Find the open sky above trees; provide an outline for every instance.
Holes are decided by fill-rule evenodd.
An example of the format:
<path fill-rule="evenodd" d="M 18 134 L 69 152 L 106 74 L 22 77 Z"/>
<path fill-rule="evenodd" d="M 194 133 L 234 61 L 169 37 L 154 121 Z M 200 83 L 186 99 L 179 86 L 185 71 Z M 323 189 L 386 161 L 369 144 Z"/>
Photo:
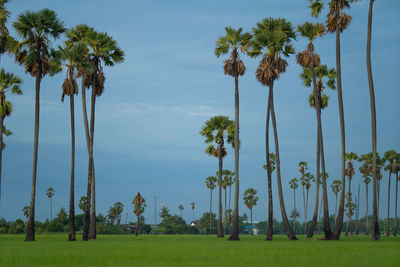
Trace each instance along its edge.
<path fill-rule="evenodd" d="M 214 51 L 216 39 L 225 33 L 224 26 L 243 27 L 247 32 L 265 17 L 284 17 L 295 26 L 311 19 L 306 1 L 290 0 L 239 1 L 235 0 L 203 1 L 118 1 L 92 0 L 84 1 L 14 0 L 8 4 L 8 10 L 12 13 L 9 22 L 13 22 L 18 14 L 27 10 L 37 11 L 46 7 L 55 11 L 68 29 L 82 22 L 110 34 L 125 52 L 125 62 L 110 69 L 105 68 L 106 88 L 104 94 L 97 99 L 95 144 L 97 212 L 104 214 L 116 200 L 124 203 L 130 220 L 134 220 L 132 199 L 139 190 L 148 203 L 144 215 L 148 223 L 153 223 L 153 194 L 157 195 L 158 213 L 162 202 L 175 214 L 180 214 L 179 205 L 184 204 L 183 217 L 188 221 L 192 218 L 190 203 L 196 202 L 195 218 L 208 211 L 209 192 L 204 183 L 206 177 L 214 175 L 218 167 L 216 158 L 206 156 L 204 139 L 199 133 L 204 122 L 214 115 L 227 115 L 234 120 L 233 78 L 223 75 L 223 57 L 215 58 Z M 42 81 L 41 98 L 41 114 L 37 190 L 36 218 L 41 221 L 49 217 L 49 201 L 46 196 L 47 187 L 53 187 L 56 192 L 53 201 L 53 209 L 68 208 L 70 152 L 69 105 L 60 101 L 64 73 L 51 78 L 47 77 Z M 400 2 L 396 0 L 375 1 L 372 40 L 372 59 L 377 108 L 378 150 L 380 154 L 390 149 L 400 150 L 399 100 L 400 96 L 399 84 Z M 295 56 L 290 56 L 288 69 L 275 84 L 275 101 L 280 145 L 282 180 L 288 212 L 292 210 L 293 200 L 288 183 L 292 178 L 299 177 L 298 161 L 308 161 L 311 172 L 315 172 L 315 111 L 309 107 L 308 100 L 311 89 L 304 87 L 299 76 L 302 68 L 295 63 Z M 2 66 L 22 78 L 24 95 L 8 97 L 14 105 L 13 116 L 6 120 L 6 125 L 14 134 L 5 140 L 2 199 L 0 203 L 0 217 L 14 219 L 23 217 L 22 208 L 28 205 L 31 187 L 34 111 L 34 78 L 24 74 L 23 68 L 14 63 L 13 59 L 5 55 L 1 59 Z M 368 1 L 362 1 L 353 5 L 349 12 L 353 19 L 351 25 L 342 35 L 342 75 L 346 130 L 346 151 L 364 154 L 371 151 L 369 96 L 366 67 L 366 40 Z M 240 195 L 249 187 L 256 188 L 260 198 L 253 212 L 253 220 L 267 220 L 266 172 L 262 167 L 265 162 L 265 122 L 267 89 L 255 80 L 255 76 L 258 60 L 241 57 L 248 70 L 240 79 L 241 152 L 240 157 Z M 340 178 L 340 132 L 336 91 L 329 91 L 329 107 L 322 112 L 328 183 Z M 87 178 L 87 155 L 82 118 L 81 102 L 76 100 L 76 199 L 85 194 Z M 333 35 L 327 35 L 314 42 L 324 64 L 335 68 L 335 41 Z M 229 148 L 223 166 L 233 171 L 233 149 Z M 356 162 L 356 174 L 352 183 L 354 193 L 361 179 Z M 297 52 L 305 47 L 306 40 L 300 37 L 294 44 Z M 274 208 L 276 217 L 280 220 L 279 204 L 274 194 Z M 329 193 L 330 213 L 334 212 L 334 195 Z M 364 210 L 364 187 L 361 186 L 361 215 Z M 387 189 L 387 176 L 385 172 L 380 186 Z M 240 200 L 240 214 L 249 212 Z M 385 199 L 387 191 L 382 189 L 381 198 Z M 381 207 L 381 218 L 387 210 Z"/>

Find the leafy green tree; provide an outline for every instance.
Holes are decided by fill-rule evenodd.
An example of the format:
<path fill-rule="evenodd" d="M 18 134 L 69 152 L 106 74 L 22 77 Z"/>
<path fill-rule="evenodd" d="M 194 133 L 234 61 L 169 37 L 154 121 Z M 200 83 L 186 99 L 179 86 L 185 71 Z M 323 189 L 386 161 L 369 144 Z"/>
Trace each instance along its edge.
<path fill-rule="evenodd" d="M 390 201 L 391 181 L 391 175 L 392 173 L 396 173 L 396 168 L 393 168 L 395 162 L 398 155 L 396 151 L 394 150 L 389 150 L 384 153 L 384 159 L 387 163 L 386 167 L 385 165 L 385 170 L 387 170 L 389 174 L 388 181 L 388 197 L 387 216 L 386 235 L 388 237 L 390 236 L 389 219 L 390 205 Z"/>
<path fill-rule="evenodd" d="M 293 178 L 293 179 L 289 181 L 290 188 L 293 189 L 294 197 L 293 199 L 294 203 L 294 208 L 292 212 L 292 215 L 297 215 L 298 213 L 296 207 L 296 197 L 295 192 L 298 187 L 298 180 L 297 178 Z M 295 233 L 296 229 L 295 231 L 296 222 L 296 218 L 300 216 L 295 216 L 290 218 L 293 218 L 293 230 Z"/>
<path fill-rule="evenodd" d="M 140 217 L 143 213 L 145 209 L 146 205 L 145 200 L 141 195 L 139 191 L 136 196 L 134 198 L 132 202 L 134 206 L 134 212 L 137 217 L 137 219 L 136 236 L 138 236 L 140 232 Z M 182 204 L 181 206 L 183 207 Z"/>
<path fill-rule="evenodd" d="M 217 229 L 218 222 L 217 217 L 215 213 L 211 213 L 211 215 L 210 217 L 210 213 L 206 212 L 207 213 L 203 213 L 203 215 L 199 220 L 199 227 L 201 232 L 202 230 L 200 229 L 204 229 L 210 228 L 211 230 L 213 229 Z M 216 231 L 212 232 L 210 233 L 216 233 L 214 232 Z M 207 230 L 204 230 L 204 231 L 205 232 Z"/>
<path fill-rule="evenodd" d="M 230 58 L 224 61 L 224 74 L 234 77 L 235 83 L 235 132 L 234 136 L 235 158 L 235 173 L 236 177 L 235 182 L 234 211 L 232 232 L 229 240 L 239 240 L 239 223 L 238 219 L 239 209 L 239 158 L 239 96 L 239 76 L 243 76 L 246 69 L 242 61 L 239 56 L 239 48 L 242 52 L 247 49 L 247 45 L 251 38 L 251 33 L 242 33 L 242 27 L 236 30 L 229 27 L 225 27 L 226 35 L 218 38 L 215 53 L 218 58 L 223 54 L 228 54 L 231 50 Z"/>
<path fill-rule="evenodd" d="M 163 222 L 164 228 L 166 227 L 166 219 L 167 217 L 171 216 L 169 212 L 169 210 L 166 206 L 162 205 L 161 208 L 160 216 Z M 190 203 L 193 204 L 192 206 L 192 210 L 194 210 L 194 206 L 194 202 Z"/>
<path fill-rule="evenodd" d="M 249 189 L 246 189 L 243 195 L 243 199 L 246 206 L 250 211 L 250 216 L 251 226 L 253 226 L 252 219 L 253 212 L 252 212 L 254 205 L 255 207 L 259 198 L 256 195 L 257 191 L 256 190 L 252 188 L 247 188 Z M 251 231 L 251 235 L 253 235 L 253 228 Z"/>
<path fill-rule="evenodd" d="M 3 129 L 0 133 L 0 193 L 0 201 L 1 199 L 1 188 L 2 166 L 2 155 L 4 146 L 3 135 L 3 131 L 7 135 L 12 132 L 5 130 L 4 121 L 5 118 L 11 115 L 13 107 L 11 103 L 7 99 L 7 93 L 9 92 L 13 94 L 20 95 L 22 94 L 22 90 L 20 88 L 21 83 L 22 85 L 22 80 L 17 76 L 12 73 L 5 72 L 3 68 L 0 71 L 0 129 Z M 0 0 L 0 25 L 1 23 L 1 10 L 2 3 Z M 0 35 L 0 53 L 2 48 L 1 43 L 3 40 Z M 1 35 L 1 27 L 0 29 L 0 33 Z"/>
<path fill-rule="evenodd" d="M 46 196 L 49 198 L 50 202 L 50 221 L 52 221 L 52 199 L 54 196 L 55 192 L 53 188 L 51 187 L 49 187 L 46 192 Z"/>
<path fill-rule="evenodd" d="M 14 49 L 16 56 L 16 60 L 20 65 L 24 65 L 26 72 L 36 78 L 35 93 L 35 114 L 34 147 L 33 160 L 32 187 L 30 213 L 25 241 L 35 241 L 34 223 L 36 187 L 37 164 L 39 129 L 40 88 L 42 78 L 50 73 L 53 59 L 55 54 L 51 46 L 51 40 L 60 38 L 65 31 L 64 25 L 57 17 L 54 11 L 48 9 L 44 9 L 37 12 L 27 11 L 19 15 L 13 25 L 17 33 L 22 39 Z"/>
<path fill-rule="evenodd" d="M 300 213 L 297 211 L 299 210 L 293 209 L 290 214 L 290 218 L 293 219 L 293 231 L 295 232 L 296 227 L 295 229 L 295 227 L 297 222 L 296 220 L 299 216 L 300 218 Z"/>
<path fill-rule="evenodd" d="M 209 215 L 213 214 L 212 213 L 212 192 L 216 186 L 217 181 L 217 177 L 214 176 L 210 176 L 206 178 L 206 186 L 209 190 L 210 188 L 210 210 Z M 211 235 L 212 228 L 211 227 L 211 217 L 210 215 L 209 222 L 209 234 Z"/>
<path fill-rule="evenodd" d="M 219 196 L 218 229 L 218 237 L 224 237 L 224 230 L 222 222 L 223 213 L 222 208 L 222 191 L 223 159 L 227 154 L 225 146 L 225 143 L 232 144 L 234 147 L 234 132 L 235 126 L 233 121 L 226 116 L 218 115 L 220 116 L 215 116 L 206 121 L 200 132 L 200 134 L 206 138 L 205 143 L 209 144 L 205 152 L 210 156 L 213 156 L 219 159 L 218 183 L 219 187 Z"/>
<path fill-rule="evenodd" d="M 332 192 L 334 193 L 336 201 L 334 202 L 336 203 L 335 206 L 335 218 L 336 220 L 337 212 L 337 200 L 338 194 L 341 190 L 342 189 L 342 185 L 340 180 L 334 180 L 331 185 Z"/>
<path fill-rule="evenodd" d="M 269 153 L 269 170 L 266 164 L 263 165 L 263 168 L 267 171 L 268 197 L 268 219 L 267 224 L 266 239 L 268 240 L 272 240 L 273 230 L 273 208 L 272 187 L 272 173 L 275 169 L 276 163 L 276 155 L 273 153 Z M 269 147 L 268 150 L 269 152 Z"/>
<path fill-rule="evenodd" d="M 66 225 L 68 222 L 68 217 L 65 209 L 63 208 L 61 208 L 57 214 L 57 221 L 59 221 L 62 225 Z"/>
<path fill-rule="evenodd" d="M 184 206 L 180 204 L 178 207 L 181 213 L 181 217 L 183 217 L 183 214 Z"/>

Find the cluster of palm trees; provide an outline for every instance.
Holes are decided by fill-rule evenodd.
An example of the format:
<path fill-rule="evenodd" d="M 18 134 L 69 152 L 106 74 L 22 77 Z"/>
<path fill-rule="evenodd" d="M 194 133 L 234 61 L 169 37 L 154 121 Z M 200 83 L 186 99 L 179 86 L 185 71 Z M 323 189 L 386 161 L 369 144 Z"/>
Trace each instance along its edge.
<path fill-rule="evenodd" d="M 74 225 L 75 218 L 74 182 L 75 148 L 74 96 L 79 93 L 77 79 L 81 77 L 82 105 L 86 140 L 89 159 L 88 166 L 88 178 L 84 227 L 82 240 L 96 239 L 95 173 L 93 153 L 94 141 L 95 109 L 96 98 L 104 92 L 105 75 L 103 71 L 103 66 L 111 66 L 124 60 L 124 53 L 118 46 L 116 41 L 106 33 L 98 32 L 93 28 L 86 25 L 78 25 L 68 30 L 53 10 L 45 9 L 35 12 L 27 11 L 19 15 L 16 20 L 12 23 L 18 38 L 10 37 L 7 27 L 7 20 L 9 13 L 5 6 L 9 0 L 0 0 L 0 30 L 1 36 L 0 49 L 1 53 L 7 52 L 15 58 L 16 62 L 25 68 L 25 72 L 35 77 L 35 112 L 34 145 L 31 200 L 29 212 L 29 219 L 25 241 L 35 241 L 34 223 L 35 219 L 36 179 L 37 171 L 39 128 L 40 92 L 42 79 L 47 75 L 52 76 L 64 70 L 66 74 L 65 80 L 61 86 L 62 90 L 61 100 L 64 101 L 65 96 L 69 96 L 70 102 L 71 130 L 71 168 L 69 214 L 70 226 L 69 241 L 76 240 Z M 7 91 L 18 94 L 22 92 L 19 88 L 21 80 L 13 75 L 0 70 L 1 83 L 0 92 L 1 100 L 0 123 L 3 129 L 3 133 L 8 133 L 3 125 L 5 117 L 11 113 L 11 105 L 6 98 Z M 86 105 L 86 89 L 92 89 L 90 112 L 90 125 Z M 53 41 L 62 38 L 65 34 L 66 38 L 62 46 L 53 47 Z M 2 156 L 0 151 L 0 166 Z M 2 133 L 0 137 L 2 142 Z"/>
<path fill-rule="evenodd" d="M 230 54 L 229 58 L 224 61 L 224 74 L 233 77 L 235 82 L 235 119 L 232 123 L 227 116 L 216 116 L 207 121 L 201 132 L 206 138 L 206 143 L 213 143 L 207 148 L 206 153 L 218 157 L 220 173 L 222 169 L 222 159 L 226 154 L 224 146 L 225 142 L 232 144 L 235 149 L 235 192 L 232 228 L 230 240 L 239 240 L 238 219 L 239 177 L 239 99 L 238 84 L 239 76 L 244 75 L 246 68 L 240 57 L 240 52 L 254 58 L 261 58 L 256 73 L 256 79 L 263 85 L 268 87 L 268 93 L 266 123 L 266 160 L 268 195 L 268 217 L 267 240 L 272 240 L 273 207 L 272 202 L 272 175 L 269 139 L 269 121 L 272 120 L 275 150 L 275 165 L 280 208 L 284 226 L 289 239 L 293 240 L 297 239 L 289 223 L 286 212 L 282 189 L 278 135 L 274 104 L 274 83 L 286 70 L 288 64 L 285 58 L 295 53 L 293 42 L 296 38 L 296 31 L 290 22 L 283 18 L 266 18 L 252 27 L 252 33 L 243 33 L 242 28 L 236 29 L 225 27 L 226 35 L 218 38 L 215 53 L 218 58 L 224 54 Z M 317 121 L 316 150 L 316 176 L 303 173 L 301 185 L 307 189 L 310 180 L 316 179 L 316 199 L 313 217 L 308 237 L 312 237 L 317 221 L 319 202 L 319 187 L 322 186 L 323 226 L 325 240 L 338 240 L 341 233 L 344 216 L 346 191 L 344 187 L 336 190 L 340 195 L 339 208 L 337 212 L 335 226 L 331 229 L 329 218 L 328 195 L 326 180 L 328 176 L 326 172 L 322 129 L 321 110 L 328 106 L 328 97 L 325 90 L 327 85 L 331 90 L 337 88 L 341 134 L 341 161 L 342 169 L 341 184 L 345 185 L 346 170 L 345 129 L 342 91 L 341 70 L 340 37 L 342 32 L 347 29 L 351 21 L 351 16 L 346 12 L 356 0 L 329 0 L 326 23 L 318 23 L 306 22 L 297 27 L 298 34 L 308 40 L 305 50 L 296 54 L 296 62 L 303 67 L 301 77 L 305 86 L 313 88 L 309 100 L 310 106 L 315 108 Z M 372 149 L 373 209 L 373 223 L 371 240 L 379 240 L 378 210 L 377 199 L 377 159 L 375 102 L 370 57 L 373 0 L 370 0 L 368 23 L 367 50 L 367 67 L 371 101 Z M 321 64 L 321 60 L 313 41 L 327 33 L 334 33 L 336 37 L 336 69 Z M 324 7 L 324 2 L 320 0 L 310 0 L 311 17 L 318 18 Z M 220 199 L 219 204 L 219 220 L 218 229 L 222 228 L 222 208 Z M 220 174 L 219 180 L 223 180 Z M 222 236 L 219 231 L 218 237 Z M 221 188 L 219 197 L 221 198 Z"/>

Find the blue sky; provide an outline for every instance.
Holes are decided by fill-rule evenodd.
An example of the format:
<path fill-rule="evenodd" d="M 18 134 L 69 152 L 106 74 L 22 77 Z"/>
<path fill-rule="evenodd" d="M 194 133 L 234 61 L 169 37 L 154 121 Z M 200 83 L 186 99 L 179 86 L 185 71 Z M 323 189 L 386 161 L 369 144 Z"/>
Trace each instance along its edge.
<path fill-rule="evenodd" d="M 216 39 L 224 33 L 224 26 L 241 27 L 248 32 L 258 22 L 267 17 L 284 17 L 295 26 L 311 19 L 307 0 L 259 1 L 122 1 L 88 0 L 84 1 L 14 0 L 7 6 L 12 13 L 11 23 L 21 11 L 48 8 L 55 10 L 68 28 L 85 23 L 113 36 L 126 54 L 124 63 L 105 70 L 106 78 L 105 93 L 96 101 L 95 153 L 97 196 L 97 211 L 104 214 L 114 202 L 121 200 L 133 221 L 131 200 L 139 190 L 149 203 L 145 215 L 148 222 L 153 222 L 153 194 L 157 195 L 158 208 L 162 202 L 174 213 L 179 214 L 178 205 L 184 204 L 184 219 L 191 220 L 190 202 L 196 202 L 195 216 L 198 217 L 209 208 L 209 193 L 204 182 L 207 176 L 214 175 L 218 165 L 217 159 L 206 155 L 204 140 L 199 134 L 202 124 L 212 116 L 220 114 L 234 118 L 234 103 L 233 78 L 223 75 L 223 58 L 215 58 L 214 51 Z M 53 187 L 56 191 L 53 203 L 54 209 L 68 208 L 70 152 L 69 104 L 60 102 L 63 73 L 55 77 L 43 79 L 41 93 L 41 116 L 37 192 L 37 218 L 42 221 L 49 216 L 49 202 L 45 194 L 47 187 Z M 378 126 L 378 151 L 383 152 L 389 149 L 400 151 L 400 127 L 396 120 L 400 112 L 398 104 L 400 79 L 398 72 L 400 57 L 397 51 L 400 38 L 400 3 L 396 0 L 376 1 L 374 8 L 372 59 L 376 94 Z M 310 90 L 302 85 L 299 75 L 301 70 L 293 56 L 288 59 L 289 66 L 275 86 L 275 102 L 280 146 L 282 175 L 287 212 L 293 209 L 293 198 L 288 186 L 288 180 L 299 176 L 297 164 L 301 160 L 309 161 L 311 172 L 315 170 L 315 142 L 316 128 L 315 111 L 309 107 L 307 100 Z M 4 122 L 15 134 L 5 139 L 7 145 L 3 155 L 3 184 L 0 217 L 11 219 L 23 217 L 22 207 L 29 204 L 31 184 L 34 114 L 34 79 L 24 73 L 23 69 L 7 56 L 3 56 L 0 63 L 7 71 L 17 73 L 23 80 L 24 96 L 10 96 L 14 106 L 14 114 Z M 355 4 L 349 12 L 354 20 L 342 36 L 342 73 L 346 131 L 346 147 L 348 151 L 365 153 L 371 150 L 369 96 L 365 59 L 368 1 L 363 1 Z M 240 183 L 241 195 L 248 186 L 257 189 L 260 199 L 253 212 L 255 220 L 267 220 L 266 173 L 261 167 L 265 161 L 265 144 L 266 88 L 256 81 L 255 72 L 259 60 L 241 56 L 247 68 L 246 74 L 240 78 L 240 113 L 241 125 Z M 323 121 L 327 167 L 330 177 L 328 183 L 340 177 L 340 133 L 336 91 L 329 91 L 329 107 L 323 111 Z M 76 167 L 76 199 L 85 194 L 87 179 L 87 154 L 82 120 L 81 95 L 76 100 L 76 126 L 77 144 Z M 328 35 L 315 42 L 323 64 L 335 68 L 335 40 L 333 35 Z M 233 169 L 233 151 L 230 147 L 224 162 L 226 168 Z M 387 197 L 387 173 L 382 182 L 381 198 Z M 305 47 L 306 41 L 299 38 L 294 44 L 297 52 Z M 274 194 L 275 215 L 280 219 L 279 207 L 275 189 Z M 362 179 L 358 172 L 352 183 L 353 192 Z M 361 216 L 364 215 L 364 184 L 361 188 Z M 330 206 L 334 211 L 334 195 L 329 194 Z M 240 213 L 249 212 L 240 200 Z M 386 212 L 385 203 L 381 202 L 381 216 Z M 298 208 L 301 203 L 300 190 L 297 196 Z M 319 21 L 326 20 L 324 14 Z"/>

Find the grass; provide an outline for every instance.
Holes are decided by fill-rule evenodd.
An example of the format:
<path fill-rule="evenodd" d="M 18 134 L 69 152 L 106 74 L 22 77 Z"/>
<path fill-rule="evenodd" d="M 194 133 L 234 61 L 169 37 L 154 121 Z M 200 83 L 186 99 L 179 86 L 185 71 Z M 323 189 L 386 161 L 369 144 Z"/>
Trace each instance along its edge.
<path fill-rule="evenodd" d="M 225 239 L 218 239 L 213 236 L 191 236 L 187 235 L 155 236 L 98 236 L 98 239 L 87 242 L 78 241 L 74 242 L 67 242 L 67 235 L 36 235 L 36 242 L 23 242 L 24 235 L 0 235 L 0 266 L 153 266 L 293 266 L 400 266 L 400 238 L 383 238 L 378 242 L 371 242 L 368 237 L 362 236 L 344 238 L 340 241 L 321 241 L 306 239 L 300 236 L 298 241 L 288 241 L 285 236 L 275 236 L 272 242 L 264 241 L 264 236 L 241 236 L 241 242 L 230 242 Z"/>

